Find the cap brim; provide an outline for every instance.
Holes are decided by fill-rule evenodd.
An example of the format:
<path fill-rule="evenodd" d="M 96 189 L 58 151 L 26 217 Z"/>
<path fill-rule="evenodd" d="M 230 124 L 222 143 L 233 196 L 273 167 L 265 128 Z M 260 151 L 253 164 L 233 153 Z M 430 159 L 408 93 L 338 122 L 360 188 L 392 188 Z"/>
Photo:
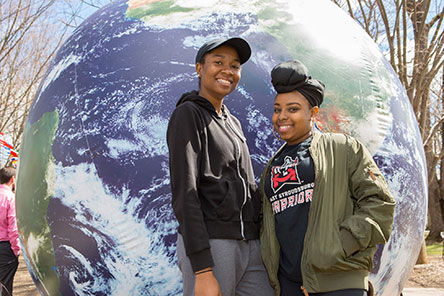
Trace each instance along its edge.
<path fill-rule="evenodd" d="M 200 48 L 196 56 L 196 63 L 198 63 L 204 55 L 213 50 L 221 46 L 226 45 L 231 47 L 235 49 L 239 56 L 240 61 L 241 65 L 248 61 L 251 55 L 251 49 L 247 41 L 239 37 L 232 37 L 234 38 L 225 39 L 213 40 L 206 43 Z"/>

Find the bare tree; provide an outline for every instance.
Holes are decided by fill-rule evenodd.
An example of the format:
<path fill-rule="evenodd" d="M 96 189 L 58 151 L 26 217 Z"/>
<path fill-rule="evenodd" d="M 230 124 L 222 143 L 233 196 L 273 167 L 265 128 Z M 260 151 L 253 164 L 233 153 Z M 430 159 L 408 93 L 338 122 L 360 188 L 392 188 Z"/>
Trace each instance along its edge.
<path fill-rule="evenodd" d="M 75 28 L 90 14 L 84 13 L 85 11 L 90 12 L 97 10 L 115 1 L 116 0 L 63 0 L 63 9 L 61 10 L 62 16 L 60 20 L 64 25 Z"/>
<path fill-rule="evenodd" d="M 444 63 L 444 3 L 440 1 L 424 0 L 419 1 L 407 0 L 331 0 L 352 16 L 380 46 L 388 49 L 389 60 L 406 90 L 417 120 L 423 140 L 427 162 L 429 182 L 429 240 L 440 240 L 439 232 L 444 229 L 444 212 L 439 205 L 444 203 L 444 184 L 444 167 L 444 120 L 442 86 L 440 95 L 433 94 L 432 83 L 439 79 Z"/>
<path fill-rule="evenodd" d="M 45 47 L 47 43 L 43 42 L 40 48 L 36 48 L 41 41 L 45 41 L 50 36 L 45 36 L 43 31 L 34 29 L 39 25 L 38 20 L 47 13 L 52 4 L 52 1 L 42 1 L 33 3 L 30 1 L 21 0 L 17 1 L 2 1 L 0 9 L 0 28 L 1 32 L 0 47 L 0 131 L 12 137 L 14 146 L 18 141 L 21 135 L 20 125 L 26 115 L 29 108 L 29 104 L 37 81 L 41 78 L 48 60 L 53 53 Z"/>
<path fill-rule="evenodd" d="M 433 151 L 438 151 L 434 153 L 434 158 L 439 160 L 435 162 L 437 163 L 439 170 L 439 175 L 435 175 L 433 182 L 431 182 L 430 190 L 434 190 L 435 194 L 429 198 L 429 226 L 430 232 L 429 236 L 431 241 L 438 241 L 440 237 L 440 232 L 444 230 L 444 163 L 443 159 L 444 149 L 444 122 L 443 118 L 444 110 L 444 69 L 441 69 L 441 86 L 432 89 L 439 89 L 439 91 L 436 95 L 436 99 L 441 103 L 438 113 L 439 120 L 435 124 L 437 131 L 436 136 L 434 136 L 432 144 Z"/>
<path fill-rule="evenodd" d="M 111 0 L 66 0 L 62 1 L 48 0 L 1 0 L 0 5 L 0 131 L 12 139 L 13 147 L 19 147 L 27 115 L 41 80 L 47 69 L 51 60 L 60 46 L 69 34 L 86 17 L 84 11 L 93 11 L 102 6 L 111 2 Z"/>

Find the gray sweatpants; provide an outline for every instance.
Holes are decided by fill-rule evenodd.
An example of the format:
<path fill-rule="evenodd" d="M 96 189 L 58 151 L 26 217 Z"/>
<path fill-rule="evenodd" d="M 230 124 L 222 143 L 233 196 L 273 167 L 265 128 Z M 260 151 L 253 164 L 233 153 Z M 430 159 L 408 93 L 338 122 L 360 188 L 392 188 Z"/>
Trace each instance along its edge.
<path fill-rule="evenodd" d="M 213 269 L 214 274 L 220 286 L 223 296 L 273 296 L 273 290 L 269 283 L 268 276 L 261 258 L 259 240 L 253 240 L 247 241 L 223 239 L 210 239 L 211 252 L 215 265 Z M 177 254 L 179 267 L 182 273 L 183 285 L 183 296 L 194 296 L 195 277 L 189 259 L 186 255 L 182 236 L 178 233 L 177 248 Z"/>

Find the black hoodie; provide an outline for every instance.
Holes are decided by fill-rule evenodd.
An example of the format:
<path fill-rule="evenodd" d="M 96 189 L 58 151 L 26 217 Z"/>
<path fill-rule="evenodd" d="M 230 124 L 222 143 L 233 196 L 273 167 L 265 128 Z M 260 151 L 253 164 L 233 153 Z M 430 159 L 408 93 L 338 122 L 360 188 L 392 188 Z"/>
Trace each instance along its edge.
<path fill-rule="evenodd" d="M 194 272 L 214 265 L 210 250 L 209 239 L 228 239 L 247 240 L 259 238 L 259 219 L 260 203 L 246 140 L 242 132 L 240 122 L 223 106 L 221 115 L 218 115 L 213 105 L 206 99 L 198 95 L 196 91 L 183 94 L 178 102 L 169 122 L 167 134 L 167 139 L 169 151 L 170 175 L 172 192 L 172 203 L 174 212 L 179 223 L 179 232 L 183 237 L 186 253 L 190 260 Z"/>

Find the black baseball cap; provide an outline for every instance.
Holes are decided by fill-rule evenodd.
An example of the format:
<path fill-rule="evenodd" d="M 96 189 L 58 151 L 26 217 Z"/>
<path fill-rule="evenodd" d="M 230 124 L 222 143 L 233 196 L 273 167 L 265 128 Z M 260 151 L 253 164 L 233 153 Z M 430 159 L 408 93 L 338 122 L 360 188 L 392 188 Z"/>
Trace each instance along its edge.
<path fill-rule="evenodd" d="M 248 61 L 251 55 L 251 49 L 247 41 L 239 37 L 232 37 L 234 38 L 224 39 L 225 38 L 219 39 L 211 40 L 203 44 L 199 50 L 196 56 L 196 64 L 202 59 L 204 55 L 213 50 L 223 45 L 231 46 L 236 50 L 238 54 L 240 59 L 240 63 L 243 64 Z"/>

